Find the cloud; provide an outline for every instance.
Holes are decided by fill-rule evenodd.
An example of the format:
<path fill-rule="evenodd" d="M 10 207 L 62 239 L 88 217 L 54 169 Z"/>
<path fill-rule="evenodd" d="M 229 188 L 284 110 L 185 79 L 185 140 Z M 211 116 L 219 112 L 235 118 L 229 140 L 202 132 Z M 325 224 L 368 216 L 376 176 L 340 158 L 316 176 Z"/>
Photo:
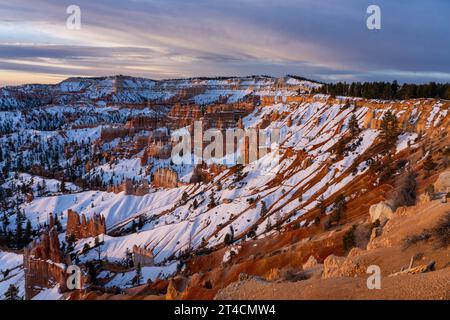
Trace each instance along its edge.
<path fill-rule="evenodd" d="M 352 0 L 342 1 L 284 0 L 280 1 L 256 0 L 231 0 L 227 1 L 201 0 L 185 1 L 181 0 L 77 1 L 82 13 L 82 30 L 74 31 L 65 28 L 66 8 L 71 2 L 56 0 L 17 0 L 12 4 L 5 0 L 0 0 L 0 13 L 6 23 L 0 24 L 0 69 L 24 72 L 60 75 L 73 72 L 78 75 L 101 75 L 121 73 L 158 79 L 168 77 L 262 74 L 279 75 L 293 73 L 321 80 L 355 79 L 392 80 L 394 76 L 403 81 L 414 81 L 445 80 L 450 72 L 450 43 L 446 40 L 450 24 L 446 14 L 450 9 L 450 2 L 443 0 L 435 0 L 433 6 L 420 0 L 400 1 L 377 0 L 382 12 L 382 30 L 370 31 L 365 26 L 369 1 Z"/>

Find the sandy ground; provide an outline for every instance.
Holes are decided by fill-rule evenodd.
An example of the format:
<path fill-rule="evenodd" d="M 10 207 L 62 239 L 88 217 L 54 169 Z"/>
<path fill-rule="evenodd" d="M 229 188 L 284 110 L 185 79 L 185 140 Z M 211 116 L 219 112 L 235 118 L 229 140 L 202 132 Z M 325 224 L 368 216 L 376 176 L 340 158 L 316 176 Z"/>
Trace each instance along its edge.
<path fill-rule="evenodd" d="M 310 280 L 295 282 L 282 282 L 276 283 L 259 280 L 250 280 L 234 283 L 221 291 L 216 295 L 216 299 L 222 300 L 266 300 L 270 299 L 291 300 L 324 299 L 338 299 L 349 300 L 356 299 L 360 300 L 375 299 L 415 299 L 450 300 L 450 267 L 438 271 L 414 275 L 408 275 L 393 277 L 382 277 L 381 284 L 381 289 L 368 290 L 365 278 L 344 278 L 346 277 L 328 279 Z"/>
<path fill-rule="evenodd" d="M 319 273 L 313 278 L 304 281 L 292 282 L 284 281 L 270 282 L 254 278 L 249 280 L 233 283 L 218 292 L 215 299 L 248 299 L 252 300 L 277 299 L 290 300 L 305 299 L 421 299 L 450 300 L 450 247 L 439 247 L 434 238 L 414 244 L 407 248 L 404 247 L 405 237 L 420 234 L 436 226 L 442 218 L 450 213 L 450 203 L 443 204 L 438 201 L 423 204 L 398 211 L 383 229 L 382 235 L 374 239 L 369 249 L 356 252 L 354 256 L 345 258 L 356 266 L 362 268 L 363 273 L 357 273 L 355 277 L 348 277 L 336 276 L 324 279 Z M 436 270 L 426 273 L 389 277 L 387 276 L 407 267 L 411 257 L 415 257 L 413 261 L 413 266 L 426 265 L 434 261 Z M 366 283 L 369 276 L 365 274 L 366 266 L 375 265 L 380 267 L 382 278 L 380 290 L 369 290 Z"/>

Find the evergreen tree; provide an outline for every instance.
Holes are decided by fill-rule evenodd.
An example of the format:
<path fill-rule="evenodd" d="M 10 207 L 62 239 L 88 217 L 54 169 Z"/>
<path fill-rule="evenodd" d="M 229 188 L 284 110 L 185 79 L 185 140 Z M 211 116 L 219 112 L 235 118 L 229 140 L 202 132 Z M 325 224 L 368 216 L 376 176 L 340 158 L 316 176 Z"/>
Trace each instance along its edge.
<path fill-rule="evenodd" d="M 10 300 L 8 301 L 17 300 L 21 300 L 18 294 L 19 294 L 19 290 L 18 289 L 15 285 L 11 284 L 10 285 L 8 289 L 5 293 L 4 296 L 5 296 L 5 300 Z"/>
<path fill-rule="evenodd" d="M 144 227 L 145 223 L 145 220 L 143 216 L 139 216 L 138 220 L 138 224 L 137 226 L 138 230 L 140 230 Z"/>
<path fill-rule="evenodd" d="M 262 206 L 261 207 L 260 216 L 263 217 L 266 215 L 268 211 L 265 201 L 261 201 Z"/>
<path fill-rule="evenodd" d="M 353 138 L 355 138 L 360 132 L 360 130 L 357 118 L 356 118 L 355 114 L 353 114 L 350 119 L 349 122 L 349 130 L 352 137 Z"/>
<path fill-rule="evenodd" d="M 214 190 L 211 190 L 210 199 L 210 200 L 208 204 L 208 209 L 211 209 L 217 206 L 215 198 L 215 194 Z"/>
<path fill-rule="evenodd" d="M 238 183 L 240 181 L 244 178 L 243 172 L 243 168 L 244 168 L 242 164 L 238 164 L 236 167 L 236 169 L 233 183 Z"/>
<path fill-rule="evenodd" d="M 64 194 L 67 190 L 66 189 L 66 185 L 64 180 L 62 180 L 60 186 L 60 192 Z"/>
<path fill-rule="evenodd" d="M 141 264 L 139 262 L 136 268 L 136 273 L 132 281 L 133 285 L 138 286 L 140 285 L 143 279 Z"/>
<path fill-rule="evenodd" d="M 384 115 L 382 119 L 380 127 L 381 131 L 380 136 L 382 140 L 383 146 L 387 149 L 388 149 L 392 148 L 395 144 L 397 140 L 397 138 L 399 134 L 398 124 L 398 120 L 396 116 L 389 110 L 384 114 Z"/>
<path fill-rule="evenodd" d="M 131 228 L 131 232 L 134 233 L 138 232 L 137 231 L 138 224 L 137 223 L 134 219 L 132 222 Z"/>
<path fill-rule="evenodd" d="M 265 231 L 267 232 L 271 230 L 272 228 L 272 224 L 271 219 L 269 216 L 266 226 Z"/>
<path fill-rule="evenodd" d="M 198 203 L 197 199 L 194 199 L 193 206 L 194 210 L 195 209 L 198 207 Z"/>
<path fill-rule="evenodd" d="M 102 243 L 101 243 L 98 235 L 96 238 L 95 236 L 94 243 L 94 247 L 96 248 L 95 251 L 96 251 L 98 256 L 98 260 L 102 259 L 101 258 L 101 256 L 102 248 L 101 250 Z"/>
<path fill-rule="evenodd" d="M 24 234 L 23 225 L 23 220 L 21 212 L 19 210 L 16 215 L 16 224 L 15 239 L 16 247 L 19 249 L 23 248 Z"/>
<path fill-rule="evenodd" d="M 133 261 L 133 255 L 131 251 L 127 247 L 125 257 L 125 261 L 126 267 L 132 267 L 134 266 Z"/>
<path fill-rule="evenodd" d="M 5 214 L 7 213 L 3 213 L 1 220 L 2 224 L 2 229 L 5 236 L 6 236 L 8 229 L 9 228 L 7 228 L 10 223 L 9 220 L 8 216 Z"/>
<path fill-rule="evenodd" d="M 76 240 L 75 235 L 71 234 L 67 239 L 67 250 L 66 254 L 72 252 L 75 248 L 75 242 Z"/>
<path fill-rule="evenodd" d="M 336 199 L 333 205 L 334 211 L 332 215 L 331 216 L 331 222 L 339 222 L 346 210 L 347 206 L 345 198 L 346 197 L 342 194 L 340 194 Z"/>
<path fill-rule="evenodd" d="M 189 197 L 188 193 L 186 192 L 187 191 L 183 192 L 181 201 L 182 201 L 183 204 L 187 202 Z"/>
<path fill-rule="evenodd" d="M 224 243 L 225 245 L 229 245 L 233 243 L 233 238 L 232 240 L 231 234 L 227 233 L 224 238 Z"/>
<path fill-rule="evenodd" d="M 31 242 L 33 236 L 33 232 L 31 222 L 30 220 L 27 220 L 26 227 L 25 226 L 24 241 L 24 246 L 29 245 L 27 244 Z"/>
<path fill-rule="evenodd" d="M 348 137 L 342 136 L 337 143 L 335 149 L 336 154 L 340 156 L 344 155 L 345 152 L 347 148 L 347 144 L 349 141 Z"/>
<path fill-rule="evenodd" d="M 320 214 L 325 214 L 326 212 L 326 206 L 325 206 L 323 197 L 321 197 L 323 196 L 319 197 L 318 202 L 316 206 L 317 209 L 319 209 Z"/>
<path fill-rule="evenodd" d="M 63 228 L 61 223 L 59 219 L 57 214 L 55 214 L 54 217 L 54 224 L 56 228 L 56 229 L 58 232 L 62 232 Z"/>
<path fill-rule="evenodd" d="M 346 252 L 347 252 L 351 249 L 356 246 L 356 236 L 355 238 L 356 225 L 353 225 L 351 229 L 344 234 L 343 239 L 343 247 Z"/>
<path fill-rule="evenodd" d="M 427 173 L 427 175 L 430 175 L 431 171 L 432 171 L 436 168 L 436 164 L 433 160 L 431 154 L 430 152 L 424 161 L 423 166 L 424 169 Z"/>
<path fill-rule="evenodd" d="M 227 233 L 224 238 L 224 241 L 225 245 L 231 245 L 234 241 L 234 231 L 232 226 L 230 224 L 230 233 Z"/>
<path fill-rule="evenodd" d="M 90 250 L 90 247 L 88 243 L 85 243 L 82 250 L 82 253 L 85 254 Z"/>

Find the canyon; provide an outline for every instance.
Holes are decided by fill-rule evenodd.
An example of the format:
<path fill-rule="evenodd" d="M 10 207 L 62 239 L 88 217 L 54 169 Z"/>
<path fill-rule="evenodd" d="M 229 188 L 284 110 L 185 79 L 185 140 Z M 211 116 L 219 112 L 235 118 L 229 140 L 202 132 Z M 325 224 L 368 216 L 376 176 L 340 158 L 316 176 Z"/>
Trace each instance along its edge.
<path fill-rule="evenodd" d="M 403 250 L 404 239 L 436 225 L 449 212 L 450 101 L 436 99 L 376 100 L 312 93 L 323 84 L 291 75 L 279 78 L 260 76 L 247 77 L 154 80 L 121 76 L 95 78 L 70 78 L 55 85 L 29 85 L 0 88 L 0 169 L 3 175 L 0 181 L 1 211 L 5 227 L 0 240 L 4 246 L 0 251 L 23 260 L 23 264 L 14 264 L 13 275 L 0 280 L 0 296 L 14 282 L 25 299 L 39 298 L 56 288 L 60 299 L 265 299 L 273 289 L 285 298 L 371 298 L 372 294 L 353 289 L 361 285 L 367 266 L 380 261 L 383 277 L 400 271 L 412 255 L 422 252 L 421 265 L 435 261 L 435 270 L 408 277 L 411 292 L 430 283 L 449 280 L 448 248 L 433 249 L 438 240 L 432 237 Z M 256 142 L 248 137 L 237 138 L 232 153 L 243 157 L 239 163 L 229 163 L 220 158 L 209 164 L 193 156 L 202 154 L 211 142 L 193 143 L 186 154 L 192 162 L 174 163 L 172 153 L 178 142 L 176 135 L 184 132 L 196 142 L 195 122 L 201 122 L 202 130 L 215 129 L 224 135 L 227 130 L 281 131 L 277 144 L 258 148 L 258 158 L 250 156 Z M 72 291 L 67 289 L 65 269 L 74 263 L 90 276 L 84 278 L 85 289 Z M 10 234 L 29 222 L 33 240 L 19 249 Z M 310 285 L 313 293 L 290 296 L 282 291 L 297 292 Z M 396 278 L 387 280 L 391 287 L 397 285 Z M 395 133 L 392 141 L 387 139 L 389 129 Z M 346 291 L 339 291 L 335 284 L 341 282 Z M 436 296 L 447 298 L 437 286 Z M 387 131 L 389 117 L 396 119 Z M 396 256 L 390 263 L 387 256 Z"/>

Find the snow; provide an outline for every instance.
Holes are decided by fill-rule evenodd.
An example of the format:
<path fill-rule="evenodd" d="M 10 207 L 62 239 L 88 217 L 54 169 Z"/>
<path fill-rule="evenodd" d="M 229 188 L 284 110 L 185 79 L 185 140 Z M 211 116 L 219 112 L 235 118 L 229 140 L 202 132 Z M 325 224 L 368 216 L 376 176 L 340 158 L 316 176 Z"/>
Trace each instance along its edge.
<path fill-rule="evenodd" d="M 217 102 L 223 98 L 228 103 L 236 103 L 243 99 L 247 95 L 253 91 L 249 90 L 209 90 L 204 93 L 195 96 L 194 100 L 196 104 L 209 104 Z"/>
<path fill-rule="evenodd" d="M 433 106 L 433 108 L 427 119 L 426 127 L 429 128 L 431 125 L 436 115 L 440 112 L 440 108 L 441 104 L 436 104 L 438 105 Z"/>
<path fill-rule="evenodd" d="M 59 285 L 55 285 L 57 286 L 50 288 L 46 288 L 41 291 L 35 296 L 31 299 L 34 300 L 61 300 L 63 296 L 60 292 L 59 289 Z"/>
<path fill-rule="evenodd" d="M 157 279 L 163 279 L 168 277 L 172 275 L 176 272 L 177 268 L 177 263 L 173 263 L 166 266 L 149 266 L 141 268 L 142 272 L 142 277 L 141 284 L 146 284 L 149 280 L 153 282 Z M 106 285 L 106 287 L 113 287 L 128 288 L 133 286 L 132 283 L 133 278 L 136 276 L 136 271 L 129 271 L 131 272 L 120 273 L 116 274 Z"/>
<path fill-rule="evenodd" d="M 226 251 L 225 252 L 223 257 L 222 262 L 225 263 L 229 262 L 233 255 L 237 255 L 239 252 L 241 248 L 240 246 L 235 246 L 233 247 L 232 247 Z"/>
<path fill-rule="evenodd" d="M 413 145 L 415 140 L 418 136 L 418 134 L 416 133 L 404 133 L 400 135 L 399 135 L 397 143 L 396 152 L 397 153 L 401 152 L 401 151 L 406 149 L 409 146 Z"/>
<path fill-rule="evenodd" d="M 235 238 L 244 237 L 252 227 L 260 238 L 267 235 L 266 226 L 269 221 L 273 224 L 278 220 L 292 221 L 301 217 L 316 206 L 318 197 L 328 198 L 341 191 L 369 169 L 362 156 L 373 144 L 379 135 L 379 130 L 362 128 L 366 114 L 373 111 L 375 119 L 380 119 L 387 110 L 394 108 L 397 115 L 408 115 L 407 105 L 398 108 L 387 102 L 378 108 L 373 106 L 374 101 L 352 108 L 343 108 L 346 98 L 340 96 L 341 102 L 327 103 L 327 95 L 314 95 L 314 101 L 302 100 L 298 92 L 320 86 L 316 83 L 289 77 L 281 79 L 285 84 L 284 89 L 274 85 L 279 80 L 268 77 L 252 77 L 209 79 L 190 79 L 157 81 L 124 77 L 119 89 L 114 76 L 94 79 L 72 78 L 47 89 L 57 94 L 59 101 L 54 105 L 25 112 L 18 110 L 0 112 L 0 131 L 9 133 L 0 137 L 0 146 L 4 148 L 12 142 L 26 142 L 28 138 L 45 149 L 49 146 L 65 146 L 72 141 L 88 144 L 81 152 L 92 153 L 91 145 L 101 145 L 99 152 L 114 152 L 114 160 L 109 163 L 102 162 L 79 173 L 85 177 L 101 176 L 103 182 L 118 184 L 127 179 L 150 181 L 151 174 L 160 167 L 169 167 L 177 172 L 180 181 L 189 183 L 194 165 L 175 166 L 169 160 L 150 158 L 145 165 L 141 165 L 142 150 L 121 152 L 120 146 L 131 146 L 135 140 L 129 138 L 102 144 L 98 140 L 104 126 L 120 127 L 132 116 L 166 115 L 170 107 L 163 107 L 165 100 L 185 89 L 189 101 L 204 105 L 215 103 L 234 103 L 242 101 L 248 96 L 273 97 L 275 103 L 258 107 L 242 121 L 245 128 L 255 128 L 266 119 L 277 119 L 269 122 L 266 133 L 276 129 L 282 131 L 279 148 L 272 144 L 272 152 L 244 167 L 242 178 L 238 183 L 228 167 L 211 182 L 168 189 L 151 189 L 147 195 L 137 196 L 100 191 L 81 191 L 76 185 L 65 183 L 72 194 L 58 194 L 58 180 L 20 174 L 16 180 L 12 173 L 2 187 L 33 182 L 33 191 L 44 180 L 51 194 L 21 205 L 34 227 L 46 221 L 50 213 L 58 214 L 63 227 L 67 224 L 67 210 L 71 209 L 88 217 L 98 214 L 105 216 L 108 231 L 121 231 L 120 236 L 102 236 L 101 257 L 112 262 L 122 262 L 126 251 L 136 245 L 154 252 L 156 266 L 143 268 L 144 282 L 172 274 L 176 269 L 178 255 L 185 250 L 194 250 L 202 246 L 211 248 L 223 243 L 225 235 L 233 229 Z M 408 120 L 412 125 L 426 118 L 428 127 L 435 126 L 448 115 L 440 103 L 432 107 L 415 104 Z M 355 144 L 355 149 L 337 157 L 333 148 L 348 131 L 348 124 L 352 115 L 356 116 L 361 129 L 360 135 L 348 144 Z M 130 287 L 135 271 L 129 269 L 126 273 L 102 272 L 100 277 L 109 281 L 108 286 Z M 84 244 L 94 245 L 94 238 L 78 240 L 75 247 L 82 263 L 97 258 L 96 249 L 81 254 Z M 11 281 L 20 285 L 23 277 L 18 257 L 0 257 L 0 267 L 19 265 Z M 416 133 L 402 133 L 398 139 L 397 152 L 404 150 L 418 137 Z M 139 216 L 148 219 L 138 232 L 130 233 L 129 227 Z M 162 109 L 130 107 L 128 103 L 137 103 L 142 107 L 146 102 L 156 100 Z M 39 298 L 57 298 L 58 292 L 53 288 L 42 292 Z M 0 96 L 20 105 L 13 92 L 6 89 Z M 238 246 L 228 248 L 223 257 L 224 262 L 240 250 Z M 54 122 L 43 124 L 33 119 L 50 118 Z M 268 216 L 261 216 L 263 200 L 266 206 Z M 70 166 L 70 160 L 58 161 L 62 167 Z M 183 193 L 188 194 L 189 201 L 181 202 Z M 295 151 L 291 157 L 284 152 L 289 148 Z M 306 226 L 314 221 L 302 220 L 301 226 Z M 176 135 L 187 128 L 182 128 L 171 133 Z M 216 200 L 213 206 L 208 205 L 212 197 Z M 65 239 L 62 232 L 59 239 Z M 31 86 L 22 90 L 32 90 Z M 221 162 L 225 157 L 215 161 Z"/>
<path fill-rule="evenodd" d="M 24 288 L 24 272 L 22 267 L 23 261 L 23 256 L 19 254 L 12 253 L 10 252 L 0 251 L 0 271 L 2 272 L 0 275 L 0 300 L 5 299 L 5 293 L 9 288 L 11 284 L 15 286 L 19 289 L 18 295 L 23 298 L 25 293 Z M 4 279 L 4 274 L 2 273 L 8 270 L 8 275 Z"/>
<path fill-rule="evenodd" d="M 19 254 L 12 253 L 3 251 L 0 251 L 0 271 L 4 271 L 9 270 L 22 266 L 23 262 L 23 256 Z"/>
<path fill-rule="evenodd" d="M 67 210 L 71 209 L 80 214 L 85 214 L 88 218 L 92 217 L 95 213 L 104 215 L 107 227 L 111 228 L 115 225 L 125 220 L 129 220 L 143 213 L 150 215 L 157 214 L 171 207 L 181 196 L 184 188 L 176 188 L 178 189 L 165 190 L 153 192 L 144 196 L 125 195 L 124 192 L 117 194 L 98 191 L 89 191 L 72 194 L 68 194 L 57 196 L 38 198 L 25 205 L 24 209 L 27 217 L 31 222 L 33 226 L 46 221 L 49 213 L 59 214 L 63 213 L 63 217 L 60 221 L 64 227 L 67 221 Z"/>
<path fill-rule="evenodd" d="M 11 178 L 6 181 L 2 186 L 4 188 L 11 188 L 13 184 L 17 186 L 24 185 L 29 185 L 32 189 L 35 196 L 37 196 L 37 192 L 40 186 L 45 185 L 47 192 L 56 193 L 60 191 L 60 187 L 61 181 L 54 179 L 48 179 L 37 176 L 33 176 L 29 174 L 23 173 L 19 173 L 16 179 L 15 173 L 11 173 Z M 77 192 L 81 190 L 79 187 L 72 183 L 68 182 L 64 184 L 67 192 Z"/>

